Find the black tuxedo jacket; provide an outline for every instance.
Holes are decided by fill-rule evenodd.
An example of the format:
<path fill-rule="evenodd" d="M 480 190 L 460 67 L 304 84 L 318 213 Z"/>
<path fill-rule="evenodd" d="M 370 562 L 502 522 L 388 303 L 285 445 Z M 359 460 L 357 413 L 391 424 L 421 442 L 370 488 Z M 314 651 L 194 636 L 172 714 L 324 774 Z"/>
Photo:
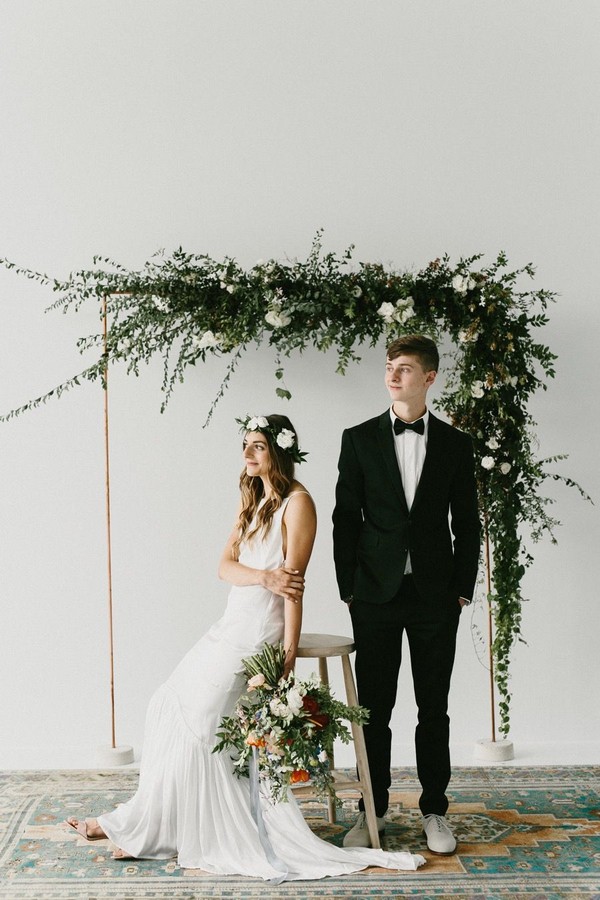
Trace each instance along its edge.
<path fill-rule="evenodd" d="M 407 506 L 394 445 L 389 409 L 383 414 L 343 432 L 334 514 L 334 555 L 338 585 L 342 599 L 352 595 L 358 600 L 370 603 L 385 603 L 396 595 L 402 582 L 409 549 L 415 585 L 422 599 L 437 604 L 455 602 L 459 596 L 471 599 L 475 585 L 480 551 L 480 529 L 471 439 L 466 434 L 430 414 L 425 461 L 410 513 Z"/>

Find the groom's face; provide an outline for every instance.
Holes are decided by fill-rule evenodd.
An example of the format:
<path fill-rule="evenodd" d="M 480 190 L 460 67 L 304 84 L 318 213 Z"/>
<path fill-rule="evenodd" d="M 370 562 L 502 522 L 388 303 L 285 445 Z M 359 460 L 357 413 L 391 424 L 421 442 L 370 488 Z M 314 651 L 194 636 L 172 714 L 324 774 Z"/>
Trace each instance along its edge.
<path fill-rule="evenodd" d="M 424 403 L 428 389 L 435 380 L 436 371 L 426 371 L 421 364 L 417 356 L 403 354 L 393 359 L 386 359 L 385 383 L 392 400 L 411 404 L 418 402 Z"/>

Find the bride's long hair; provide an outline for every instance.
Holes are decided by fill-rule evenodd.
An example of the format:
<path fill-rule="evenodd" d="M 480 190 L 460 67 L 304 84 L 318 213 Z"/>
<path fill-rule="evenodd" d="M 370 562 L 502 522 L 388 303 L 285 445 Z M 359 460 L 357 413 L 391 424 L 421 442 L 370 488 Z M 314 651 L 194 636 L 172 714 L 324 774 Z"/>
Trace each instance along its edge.
<path fill-rule="evenodd" d="M 258 509 L 264 494 L 262 478 L 249 476 L 244 468 L 240 476 L 241 508 L 238 521 L 239 535 L 233 546 L 233 552 L 237 556 L 241 542 L 249 540 L 261 531 L 264 537 L 271 528 L 273 517 L 288 494 L 294 479 L 295 465 L 290 453 L 280 447 L 273 438 L 268 431 L 263 433 L 268 445 L 269 453 L 267 476 L 275 495 L 271 497 Z M 273 414 L 265 417 L 277 434 L 283 429 L 292 430 L 297 447 L 298 443 L 297 433 L 288 416 Z"/>

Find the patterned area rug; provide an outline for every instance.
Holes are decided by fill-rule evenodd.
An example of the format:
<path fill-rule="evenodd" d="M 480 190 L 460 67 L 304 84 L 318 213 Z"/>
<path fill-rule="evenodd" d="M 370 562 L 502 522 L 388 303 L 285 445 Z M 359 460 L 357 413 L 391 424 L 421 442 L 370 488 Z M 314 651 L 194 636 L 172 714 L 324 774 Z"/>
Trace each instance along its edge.
<path fill-rule="evenodd" d="M 197 871 L 181 870 L 174 861 L 112 861 L 108 840 L 89 844 L 62 823 L 66 816 L 104 812 L 127 798 L 136 788 L 137 773 L 74 771 L 0 773 L 0 899 L 7 900 L 172 900 L 176 898 L 306 898 L 403 897 L 499 900 L 508 896 L 528 900 L 568 898 L 572 900 L 600 900 L 600 766 L 559 768 L 456 768 L 452 779 L 449 817 L 460 845 L 457 855 L 437 858 L 428 853 L 421 831 L 417 803 L 419 788 L 414 769 L 395 769 L 392 802 L 384 845 L 389 849 L 409 849 L 427 856 L 427 865 L 415 873 L 392 873 L 377 869 L 364 874 L 274 886 L 248 878 L 211 876 Z M 324 807 L 313 799 L 302 799 L 303 812 L 316 834 L 339 845 L 354 817 L 356 798 L 346 794 L 335 825 L 328 824 Z"/>

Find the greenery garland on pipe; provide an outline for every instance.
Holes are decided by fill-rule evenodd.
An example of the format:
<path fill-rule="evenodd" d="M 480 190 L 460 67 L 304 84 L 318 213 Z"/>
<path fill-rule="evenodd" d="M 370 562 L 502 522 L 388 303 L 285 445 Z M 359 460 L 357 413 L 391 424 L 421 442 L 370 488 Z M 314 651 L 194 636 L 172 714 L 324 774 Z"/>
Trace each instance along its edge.
<path fill-rule="evenodd" d="M 123 363 L 135 376 L 156 354 L 163 359 L 163 411 L 176 384 L 183 381 L 187 367 L 204 361 L 209 353 L 228 356 L 227 370 L 206 418 L 207 425 L 246 348 L 266 343 L 275 349 L 276 394 L 285 399 L 292 395 L 283 385 L 282 357 L 312 347 L 337 350 L 337 373 L 344 374 L 349 364 L 358 361 L 357 349 L 408 332 L 424 332 L 438 340 L 447 334 L 454 341 L 450 369 L 443 394 L 436 404 L 456 426 L 473 436 L 482 516 L 494 551 L 488 600 L 494 619 L 493 661 L 495 681 L 499 691 L 500 733 L 508 735 L 510 720 L 509 664 L 512 646 L 521 638 L 522 577 L 533 559 L 522 537 L 526 525 L 534 543 L 546 534 L 555 543 L 554 528 L 560 523 L 547 512 L 551 500 L 541 492 L 546 479 L 560 480 L 590 499 L 572 479 L 547 471 L 547 466 L 566 457 L 561 455 L 539 460 L 534 451 L 536 425 L 526 407 L 531 396 L 554 376 L 554 354 L 534 337 L 535 331 L 547 323 L 546 306 L 556 298 L 550 291 L 522 289 L 521 282 L 535 274 L 531 264 L 512 271 L 503 252 L 490 266 L 481 265 L 482 254 L 462 259 L 453 266 L 446 255 L 416 273 L 395 271 L 380 264 L 353 262 L 353 246 L 341 256 L 323 252 L 319 231 L 306 261 L 260 261 L 247 272 L 232 257 L 219 261 L 178 249 L 169 257 L 161 250 L 139 271 L 130 271 L 109 259 L 94 257 L 94 269 L 76 272 L 62 282 L 0 260 L 5 267 L 49 286 L 61 296 L 49 309 L 78 310 L 85 301 L 107 302 L 108 327 L 106 360 L 102 332 L 79 339 L 80 351 L 96 350 L 97 360 L 78 375 L 0 418 L 4 422 L 86 381 L 102 380 L 106 363 Z"/>

